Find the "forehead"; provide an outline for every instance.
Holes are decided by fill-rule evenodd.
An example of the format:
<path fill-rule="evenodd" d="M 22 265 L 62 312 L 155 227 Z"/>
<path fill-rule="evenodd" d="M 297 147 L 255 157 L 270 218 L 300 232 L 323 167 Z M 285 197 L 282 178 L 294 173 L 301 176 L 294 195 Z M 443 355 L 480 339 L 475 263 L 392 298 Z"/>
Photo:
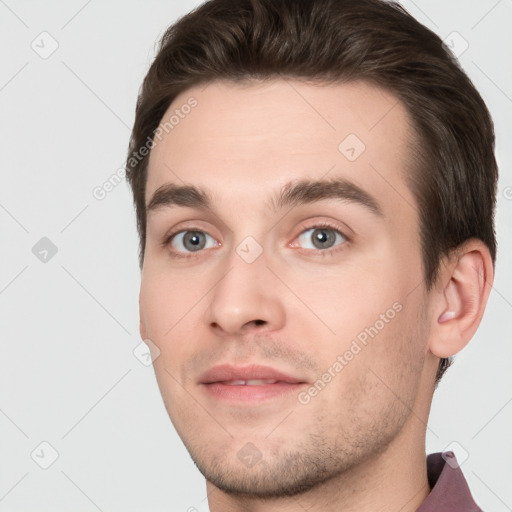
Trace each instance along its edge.
<path fill-rule="evenodd" d="M 175 99 L 163 117 L 150 155 L 146 193 L 146 204 L 157 189 L 167 183 L 200 185 L 202 189 L 210 190 L 220 203 L 235 202 L 246 205 L 260 202 L 266 191 L 281 188 L 298 179 L 345 178 L 378 197 L 391 214 L 410 209 L 414 201 L 404 179 L 405 174 L 410 171 L 410 150 L 408 146 L 413 136 L 409 116 L 401 102 L 385 90 L 360 82 L 341 84 L 311 84 L 289 79 L 240 84 L 220 81 L 188 89 Z"/>

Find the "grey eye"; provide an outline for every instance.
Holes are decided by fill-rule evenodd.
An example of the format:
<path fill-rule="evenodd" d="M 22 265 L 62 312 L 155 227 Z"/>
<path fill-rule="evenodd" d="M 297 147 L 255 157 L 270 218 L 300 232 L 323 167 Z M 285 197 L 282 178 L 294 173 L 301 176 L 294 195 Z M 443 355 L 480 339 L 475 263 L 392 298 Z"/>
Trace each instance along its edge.
<path fill-rule="evenodd" d="M 346 240 L 345 238 L 341 233 L 334 229 L 328 228 L 312 228 L 303 232 L 298 238 L 303 247 L 309 249 L 328 249 Z"/>
<path fill-rule="evenodd" d="M 171 244 L 175 249 L 181 252 L 196 252 L 206 248 L 214 247 L 216 241 L 209 235 L 201 231 L 182 231 L 173 237 Z"/>

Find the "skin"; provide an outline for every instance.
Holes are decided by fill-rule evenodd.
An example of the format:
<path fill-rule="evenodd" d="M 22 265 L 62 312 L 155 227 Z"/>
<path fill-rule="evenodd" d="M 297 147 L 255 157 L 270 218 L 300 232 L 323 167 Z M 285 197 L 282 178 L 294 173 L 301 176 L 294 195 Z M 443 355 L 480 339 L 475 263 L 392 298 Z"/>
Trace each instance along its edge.
<path fill-rule="evenodd" d="M 171 421 L 207 482 L 210 511 L 223 511 L 415 511 L 430 491 L 426 475 L 425 432 L 439 360 L 464 348 L 479 324 L 493 279 L 492 262 L 484 244 L 471 239 L 455 255 L 442 259 L 440 276 L 432 291 L 425 290 L 416 203 L 404 180 L 413 160 L 408 144 L 415 135 L 406 109 L 390 93 L 363 83 L 325 85 L 278 79 L 259 83 L 239 84 L 220 81 L 187 90 L 175 99 L 164 119 L 194 96 L 198 105 L 151 149 L 145 204 L 163 184 L 194 185 L 208 190 L 213 198 L 211 211 L 184 206 L 162 207 L 148 213 L 146 246 L 140 295 L 141 338 L 152 342 L 156 377 Z M 198 380 L 201 374 L 216 364 L 263 364 L 302 378 L 311 385 L 347 351 L 357 336 L 396 304 L 401 310 L 305 405 L 293 394 L 252 406 L 226 404 L 208 395 Z M 384 214 L 380 217 L 358 203 L 331 198 L 274 211 L 268 199 L 300 179 L 327 179 L 339 177 L 350 180 L 375 198 Z M 169 233 L 188 230 L 205 232 L 209 246 L 195 253 L 177 239 L 163 243 Z M 329 234 L 343 233 L 330 249 L 315 247 L 311 235 L 321 222 L 329 222 Z M 337 147 L 350 134 L 356 134 L 366 149 L 352 162 Z M 247 263 L 235 250 L 250 235 L 263 251 L 253 263 Z M 261 460 L 248 466 L 238 455 L 244 446 Z"/>

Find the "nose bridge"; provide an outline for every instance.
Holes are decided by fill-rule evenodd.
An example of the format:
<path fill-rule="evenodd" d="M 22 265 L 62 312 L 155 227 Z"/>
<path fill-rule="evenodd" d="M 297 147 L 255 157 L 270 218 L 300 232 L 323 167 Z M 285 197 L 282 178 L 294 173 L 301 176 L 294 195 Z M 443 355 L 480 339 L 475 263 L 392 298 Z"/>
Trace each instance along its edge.
<path fill-rule="evenodd" d="M 224 275 L 212 290 L 206 319 L 209 324 L 226 333 L 235 334 L 250 323 L 261 326 L 263 321 L 268 328 L 276 329 L 280 326 L 284 318 L 283 306 L 279 298 L 277 287 L 270 282 L 275 278 L 267 267 L 267 259 L 262 247 L 252 237 L 247 237 L 237 246 L 233 248 L 226 260 L 226 271 Z"/>

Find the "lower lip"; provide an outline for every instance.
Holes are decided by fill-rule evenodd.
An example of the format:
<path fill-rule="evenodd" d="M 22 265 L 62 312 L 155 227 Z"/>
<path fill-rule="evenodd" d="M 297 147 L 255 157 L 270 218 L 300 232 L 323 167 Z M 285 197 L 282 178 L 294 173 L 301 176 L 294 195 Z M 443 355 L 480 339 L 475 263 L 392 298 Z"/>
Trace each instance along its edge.
<path fill-rule="evenodd" d="M 302 383 L 290 383 L 280 382 L 272 384 L 258 385 L 228 385 L 219 382 L 202 384 L 209 395 L 217 399 L 242 402 L 258 402 L 287 395 L 293 393 L 297 394 L 306 384 Z"/>

